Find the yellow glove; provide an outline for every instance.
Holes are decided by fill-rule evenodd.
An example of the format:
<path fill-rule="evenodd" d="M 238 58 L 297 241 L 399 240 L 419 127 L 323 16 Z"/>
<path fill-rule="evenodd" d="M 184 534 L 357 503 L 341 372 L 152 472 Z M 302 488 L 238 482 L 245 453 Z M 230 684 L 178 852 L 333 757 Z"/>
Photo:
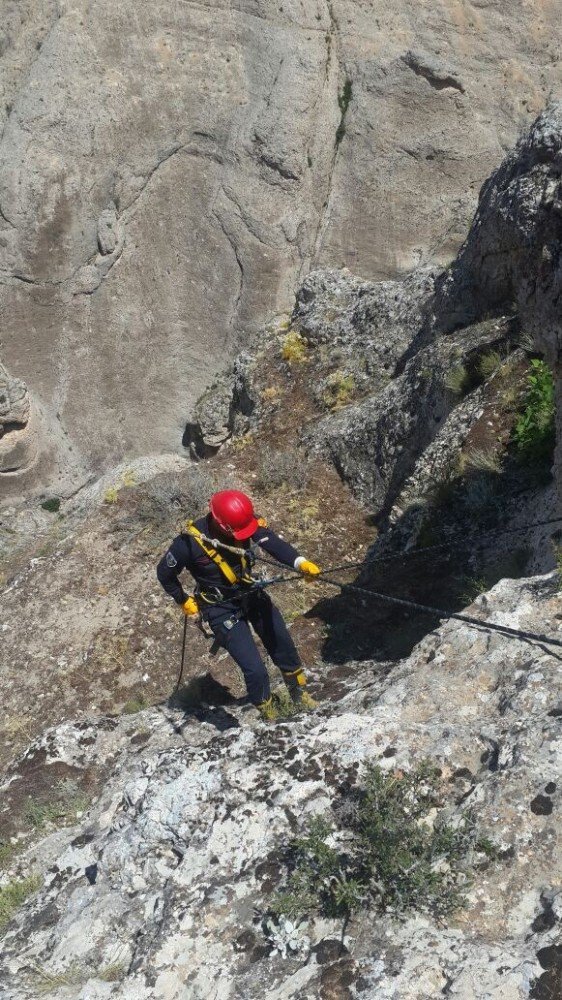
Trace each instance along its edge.
<path fill-rule="evenodd" d="M 318 575 L 321 573 L 321 569 L 314 563 L 308 560 L 304 560 L 298 564 L 298 568 L 303 574 L 309 577 L 313 577 Z"/>
<path fill-rule="evenodd" d="M 199 613 L 199 609 L 197 603 L 193 597 L 189 596 L 183 604 L 182 607 L 185 615 L 189 617 L 197 615 Z"/>

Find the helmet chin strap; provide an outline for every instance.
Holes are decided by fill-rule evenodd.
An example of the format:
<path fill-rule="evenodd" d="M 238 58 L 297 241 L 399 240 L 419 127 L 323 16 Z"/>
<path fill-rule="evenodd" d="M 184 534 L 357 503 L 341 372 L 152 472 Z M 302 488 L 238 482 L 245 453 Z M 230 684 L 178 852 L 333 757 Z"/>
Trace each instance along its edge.
<path fill-rule="evenodd" d="M 220 533 L 224 534 L 228 538 L 232 538 L 234 537 L 231 530 L 224 525 L 219 522 L 212 512 L 210 512 L 211 525 L 214 529 Z"/>

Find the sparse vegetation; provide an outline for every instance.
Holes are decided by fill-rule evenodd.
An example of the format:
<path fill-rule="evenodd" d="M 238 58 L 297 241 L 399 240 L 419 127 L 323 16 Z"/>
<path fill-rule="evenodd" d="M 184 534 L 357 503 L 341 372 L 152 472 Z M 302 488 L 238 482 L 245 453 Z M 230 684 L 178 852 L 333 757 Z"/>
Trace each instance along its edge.
<path fill-rule="evenodd" d="M 461 364 L 457 364 L 446 373 L 444 381 L 445 386 L 452 394 L 459 396 L 464 396 L 470 387 L 470 375 L 465 365 Z"/>
<path fill-rule="evenodd" d="M 466 577 L 463 584 L 463 588 L 460 596 L 465 604 L 468 605 L 472 604 L 480 595 L 486 592 L 489 588 L 487 580 L 483 577 Z"/>
<path fill-rule="evenodd" d="M 298 482 L 299 486 L 306 487 L 310 472 L 309 462 L 304 453 L 294 448 L 279 450 L 264 448 L 260 451 L 256 472 L 255 487 L 267 496 L 284 485 L 291 486 Z"/>
<path fill-rule="evenodd" d="M 122 475 L 121 480 L 122 486 L 129 488 L 135 487 L 137 484 L 137 480 L 134 471 L 130 469 L 125 471 Z"/>
<path fill-rule="evenodd" d="M 41 508 L 51 513 L 58 513 L 60 509 L 61 503 L 61 499 L 58 497 L 53 497 L 47 499 L 41 503 Z"/>
<path fill-rule="evenodd" d="M 526 464 L 540 464 L 552 459 L 555 440 L 555 415 L 554 382 L 551 368 L 544 360 L 532 359 L 530 372 L 528 376 L 528 386 L 524 401 L 524 408 L 518 418 L 514 428 L 513 437 L 518 456 Z"/>
<path fill-rule="evenodd" d="M 81 966 L 77 963 L 73 963 L 70 967 L 59 972 L 50 972 L 43 967 L 34 966 L 33 985 L 36 992 L 41 995 L 49 994 L 64 987 L 83 986 L 91 979 L 100 980 L 104 982 L 119 982 L 124 976 L 127 967 L 122 963 L 111 963 L 98 970 L 94 970 Z"/>
<path fill-rule="evenodd" d="M 347 113 L 352 97 L 352 81 L 347 77 L 342 90 L 338 97 L 338 103 L 341 115 L 339 124 L 336 132 L 335 143 L 337 149 L 345 135 L 345 121 Z"/>
<path fill-rule="evenodd" d="M 5 732 L 9 739 L 16 739 L 31 742 L 33 738 L 32 731 L 32 719 L 24 715 L 15 714 L 6 719 L 4 726 Z"/>
<path fill-rule="evenodd" d="M 117 503 L 119 496 L 119 487 L 116 485 L 112 485 L 105 490 L 103 496 L 104 502 L 107 504 L 113 504 Z"/>
<path fill-rule="evenodd" d="M 0 930 L 4 930 L 10 922 L 19 908 L 31 894 L 39 889 L 42 884 L 42 878 L 37 874 L 33 874 L 21 880 L 15 880 L 3 886 L 0 886 Z"/>
<path fill-rule="evenodd" d="M 478 360 L 476 368 L 479 378 L 483 381 L 488 380 L 501 366 L 503 362 L 502 358 L 498 352 L 494 350 L 490 350 L 482 355 Z"/>
<path fill-rule="evenodd" d="M 349 403 L 352 396 L 355 390 L 355 381 L 353 375 L 340 370 L 337 370 L 327 378 L 321 398 L 324 405 L 330 409 L 336 409 Z"/>
<path fill-rule="evenodd" d="M 151 706 L 144 692 L 140 692 L 127 701 L 123 707 L 123 714 L 134 714 L 144 710 Z"/>
<path fill-rule="evenodd" d="M 460 468 L 461 474 L 470 471 L 478 471 L 499 474 L 502 470 L 501 460 L 498 452 L 491 448 L 476 448 L 468 451 L 462 457 Z"/>
<path fill-rule="evenodd" d="M 4 841 L 0 841 L 0 871 L 4 870 L 8 867 L 18 850 L 18 846 L 19 845 Z"/>
<path fill-rule="evenodd" d="M 282 358 L 290 364 L 301 363 L 307 360 L 307 353 L 306 342 L 300 333 L 296 331 L 290 331 L 283 339 L 282 343 L 281 354 Z"/>
<path fill-rule="evenodd" d="M 272 911 L 295 919 L 318 914 L 328 917 L 349 917 L 355 910 L 371 908 L 400 915 L 414 909 L 442 917 L 465 904 L 465 894 L 471 883 L 471 872 L 495 853 L 492 844 L 479 835 L 471 815 L 464 812 L 453 825 L 444 819 L 439 770 L 428 762 L 423 762 L 408 773 L 398 770 L 388 774 L 375 764 L 368 765 L 363 786 L 334 807 L 336 825 L 325 817 L 316 817 L 309 821 L 304 836 L 294 839 L 285 857 L 290 871 L 286 886 L 273 898 Z"/>
<path fill-rule="evenodd" d="M 36 830 L 41 830 L 50 823 L 53 823 L 63 815 L 60 808 L 57 804 L 53 803 L 38 802 L 30 798 L 26 804 L 23 813 L 23 818 L 26 826 Z"/>
<path fill-rule="evenodd" d="M 281 395 L 281 391 L 280 387 L 274 386 L 268 386 L 261 391 L 261 396 L 262 400 L 266 402 L 270 402 L 276 399 Z"/>
<path fill-rule="evenodd" d="M 58 783 L 52 792 L 52 796 L 48 802 L 29 798 L 23 810 L 23 819 L 26 826 L 36 831 L 42 830 L 49 825 L 60 825 L 76 819 L 77 814 L 86 810 L 89 803 L 87 797 L 80 789 L 76 782 L 69 778 Z"/>

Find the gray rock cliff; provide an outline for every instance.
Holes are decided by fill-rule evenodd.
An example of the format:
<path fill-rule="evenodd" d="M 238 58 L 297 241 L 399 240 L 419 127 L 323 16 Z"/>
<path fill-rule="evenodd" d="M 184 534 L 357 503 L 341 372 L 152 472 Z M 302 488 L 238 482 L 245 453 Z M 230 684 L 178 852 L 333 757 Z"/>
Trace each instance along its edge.
<path fill-rule="evenodd" d="M 181 1 L 170 7 L 129 0 L 88 4 L 81 0 L 51 0 L 41 6 L 7 1 L 0 36 L 0 269 L 4 362 L 27 386 L 46 418 L 60 475 L 80 481 L 85 471 L 151 451 L 180 450 L 183 432 L 201 391 L 272 313 L 289 309 L 296 286 L 312 266 L 348 266 L 368 278 L 392 278 L 420 264 L 446 264 L 460 245 L 481 183 L 560 81 L 558 15 L 552 6 L 541 3 L 415 3 L 291 3 L 278 7 L 265 2 L 212 7 Z M 57 472 L 39 465 L 37 479 Z"/>

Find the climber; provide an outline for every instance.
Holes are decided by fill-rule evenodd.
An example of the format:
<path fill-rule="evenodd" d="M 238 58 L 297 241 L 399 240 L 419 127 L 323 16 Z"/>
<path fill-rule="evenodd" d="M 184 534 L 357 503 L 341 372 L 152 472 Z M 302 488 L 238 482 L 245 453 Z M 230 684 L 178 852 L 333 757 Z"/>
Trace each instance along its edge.
<path fill-rule="evenodd" d="M 217 642 L 226 649 L 242 670 L 250 700 L 265 720 L 274 720 L 280 713 L 270 690 L 269 676 L 250 629 L 251 624 L 274 663 L 279 668 L 292 700 L 297 705 L 307 709 L 317 707 L 307 690 L 306 678 L 298 653 L 281 614 L 264 589 L 256 588 L 251 572 L 253 561 L 252 547 L 256 544 L 281 563 L 295 568 L 310 578 L 320 574 L 320 569 L 267 527 L 264 520 L 256 518 L 251 498 L 237 490 L 224 490 L 211 496 L 209 514 L 189 523 L 175 539 L 157 567 L 157 576 L 164 589 L 183 609 L 186 617 L 199 616 L 211 629 Z M 196 581 L 194 596 L 186 596 L 178 575 L 186 568 Z M 243 551 L 248 555 L 211 545 L 212 541 Z"/>

